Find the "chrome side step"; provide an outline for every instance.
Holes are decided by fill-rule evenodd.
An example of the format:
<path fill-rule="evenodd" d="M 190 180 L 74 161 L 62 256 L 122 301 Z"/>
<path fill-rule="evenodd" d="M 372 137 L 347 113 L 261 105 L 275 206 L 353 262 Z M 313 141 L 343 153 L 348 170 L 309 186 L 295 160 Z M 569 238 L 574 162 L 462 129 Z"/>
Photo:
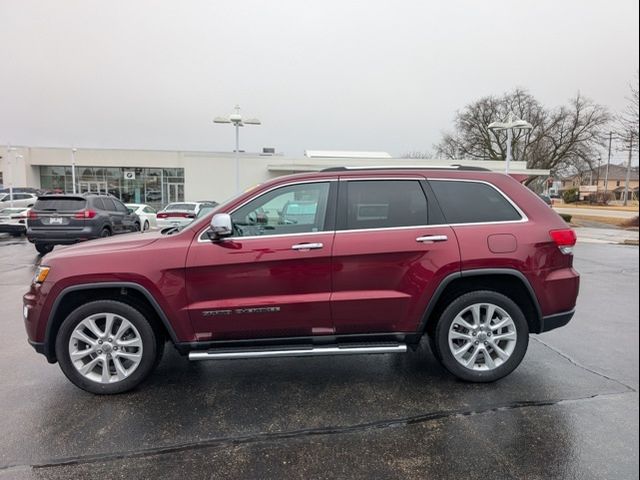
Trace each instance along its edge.
<path fill-rule="evenodd" d="M 222 359 L 253 359 L 287 357 L 304 357 L 309 356 L 332 355 L 370 354 L 391 353 L 403 353 L 407 351 L 407 344 L 391 344 L 393 345 L 372 346 L 342 346 L 320 347 L 309 347 L 278 349 L 269 350 L 267 349 L 243 350 L 226 350 L 195 351 L 189 352 L 188 357 L 191 361 Z"/>

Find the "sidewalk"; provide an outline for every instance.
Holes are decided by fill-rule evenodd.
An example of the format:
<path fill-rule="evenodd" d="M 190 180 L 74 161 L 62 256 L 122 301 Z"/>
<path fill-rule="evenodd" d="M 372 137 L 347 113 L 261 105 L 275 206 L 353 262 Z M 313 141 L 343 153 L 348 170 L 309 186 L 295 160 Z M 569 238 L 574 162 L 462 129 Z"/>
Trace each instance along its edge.
<path fill-rule="evenodd" d="M 598 228 L 578 227 L 575 230 L 578 238 L 578 242 L 587 243 L 616 244 L 638 245 L 639 239 L 639 231 L 616 229 Z"/>

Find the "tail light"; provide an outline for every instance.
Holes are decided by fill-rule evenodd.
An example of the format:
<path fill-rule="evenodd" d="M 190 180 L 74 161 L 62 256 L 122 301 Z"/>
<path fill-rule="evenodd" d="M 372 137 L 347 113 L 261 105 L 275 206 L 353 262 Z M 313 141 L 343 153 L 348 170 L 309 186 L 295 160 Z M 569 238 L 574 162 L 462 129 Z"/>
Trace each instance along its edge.
<path fill-rule="evenodd" d="M 90 219 L 94 218 L 97 214 L 97 212 L 93 210 L 89 209 L 85 209 L 77 212 L 74 214 L 74 218 L 79 219 Z"/>
<path fill-rule="evenodd" d="M 558 230 L 553 230 L 549 232 L 552 239 L 556 244 L 560 250 L 563 254 L 568 255 L 573 253 L 573 248 L 576 244 L 577 238 L 576 234 L 573 229 L 562 229 Z"/>
<path fill-rule="evenodd" d="M 27 216 L 28 219 L 30 220 L 34 220 L 38 218 L 38 217 L 37 213 L 32 210 L 29 210 Z"/>
<path fill-rule="evenodd" d="M 159 218 L 166 218 L 170 217 L 177 218 L 175 217 L 182 218 L 195 218 L 195 214 L 182 212 L 168 212 L 164 213 L 158 213 L 156 217 Z"/>

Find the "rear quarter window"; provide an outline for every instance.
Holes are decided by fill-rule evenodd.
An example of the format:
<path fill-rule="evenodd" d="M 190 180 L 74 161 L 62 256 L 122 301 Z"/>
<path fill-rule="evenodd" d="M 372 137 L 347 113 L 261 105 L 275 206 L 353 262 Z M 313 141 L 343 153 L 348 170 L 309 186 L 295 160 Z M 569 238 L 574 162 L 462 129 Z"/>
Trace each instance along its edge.
<path fill-rule="evenodd" d="M 516 209 L 496 188 L 484 183 L 465 181 L 453 181 L 431 180 L 430 184 L 443 211 L 446 221 L 451 224 L 518 221 L 523 218 Z"/>

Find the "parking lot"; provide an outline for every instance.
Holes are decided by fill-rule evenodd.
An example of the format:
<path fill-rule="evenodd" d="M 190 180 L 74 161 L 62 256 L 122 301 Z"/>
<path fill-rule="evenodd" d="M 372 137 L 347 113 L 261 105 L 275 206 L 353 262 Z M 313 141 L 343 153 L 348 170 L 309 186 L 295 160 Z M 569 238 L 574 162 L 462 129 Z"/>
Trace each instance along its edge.
<path fill-rule="evenodd" d="M 0 323 L 2 330 L 0 393 L 0 478 L 157 478 L 160 474 L 168 478 L 634 478 L 638 477 L 638 247 L 578 243 L 575 263 L 583 278 L 576 316 L 566 328 L 533 337 L 525 361 L 512 375 L 494 384 L 465 384 L 448 375 L 434 360 L 426 343 L 416 352 L 396 355 L 226 361 L 191 363 L 169 347 L 152 378 L 132 393 L 109 397 L 94 396 L 75 388 L 55 365 L 50 365 L 27 344 L 21 316 L 21 299 L 40 257 L 25 239 L 0 238 Z"/>

